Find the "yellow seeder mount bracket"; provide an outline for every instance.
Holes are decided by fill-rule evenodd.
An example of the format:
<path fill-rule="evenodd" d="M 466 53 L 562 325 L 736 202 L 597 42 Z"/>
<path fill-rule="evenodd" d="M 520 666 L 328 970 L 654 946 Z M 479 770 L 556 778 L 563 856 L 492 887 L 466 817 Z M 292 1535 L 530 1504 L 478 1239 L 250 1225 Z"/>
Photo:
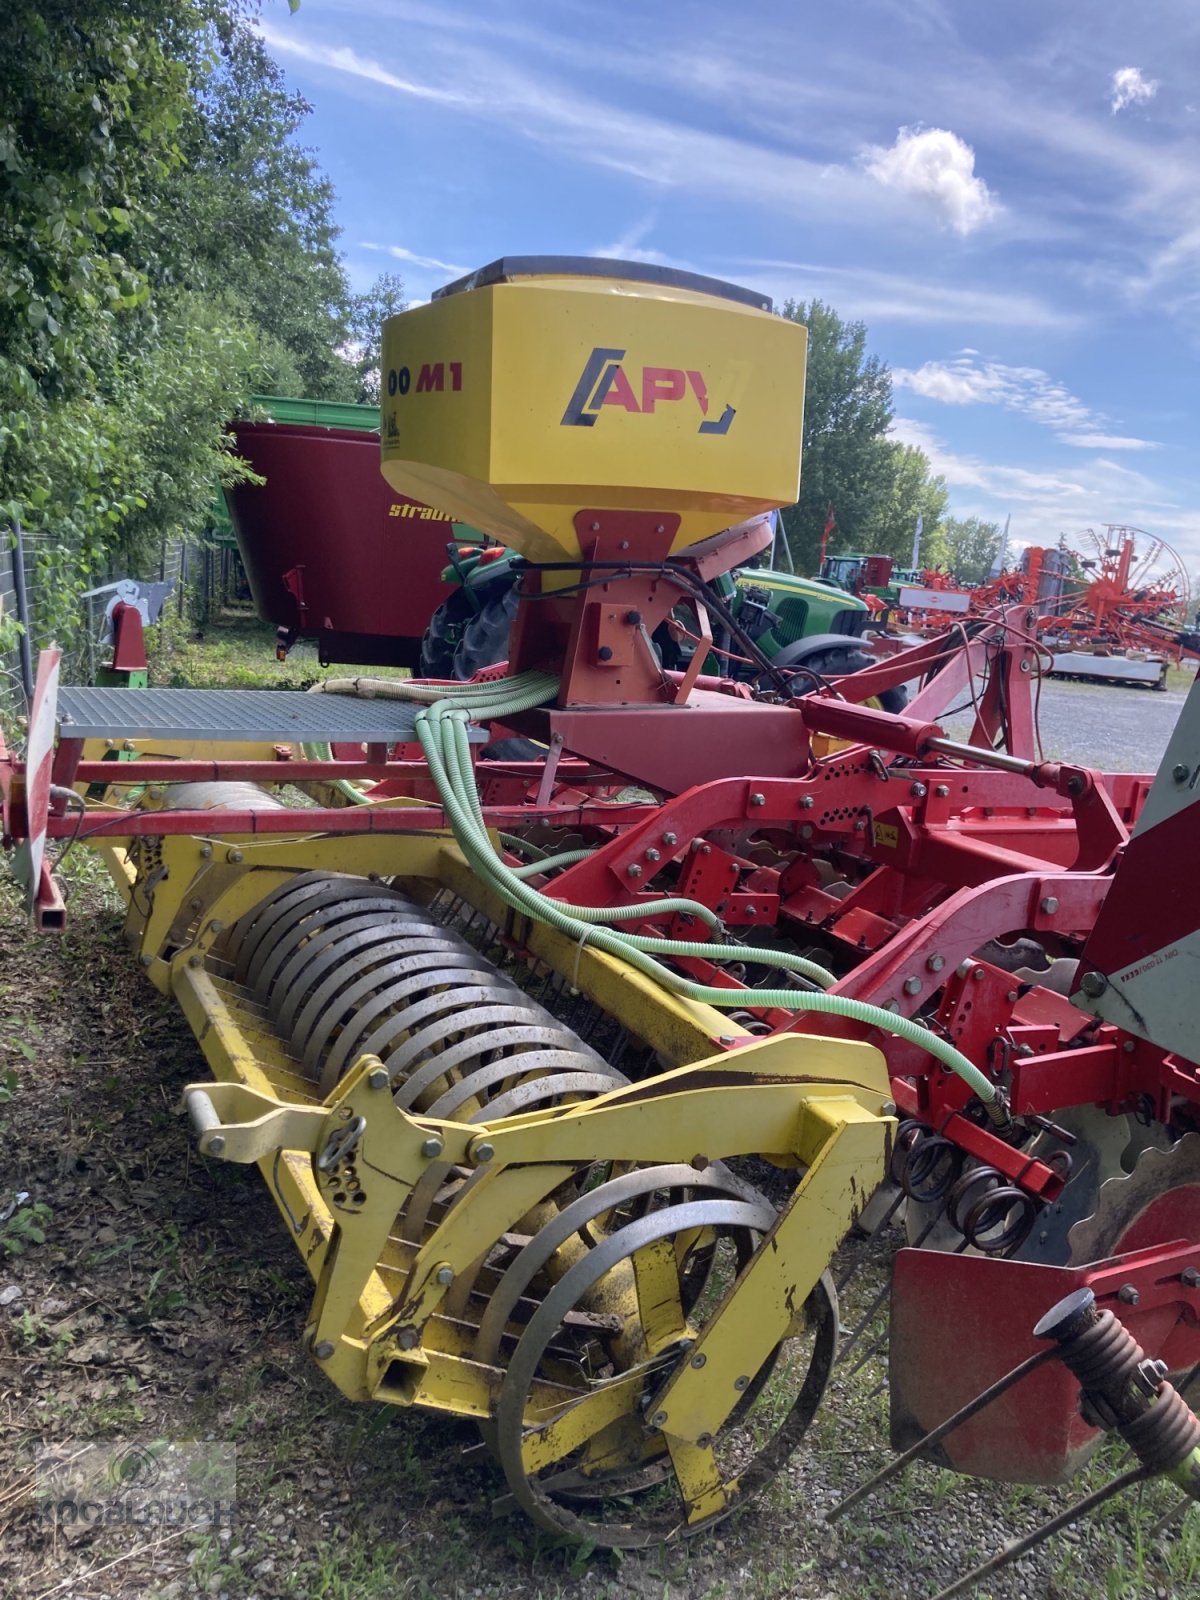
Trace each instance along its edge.
<path fill-rule="evenodd" d="M 191 1085 L 184 1094 L 205 1153 L 272 1169 L 307 1158 L 309 1207 L 301 1220 L 276 1182 L 276 1194 L 318 1283 L 307 1334 L 315 1357 L 346 1395 L 449 1411 L 479 1420 L 507 1475 L 512 1499 L 543 1525 L 583 1536 L 587 1524 L 555 1497 L 566 1483 L 627 1500 L 630 1483 L 646 1476 L 670 1487 L 675 1521 L 604 1528 L 606 1542 L 632 1544 L 691 1530 L 725 1514 L 764 1478 L 759 1454 L 723 1451 L 791 1342 L 813 1332 L 819 1346 L 787 1419 L 807 1421 L 829 1365 L 836 1322 L 826 1270 L 836 1247 L 884 1176 L 892 1128 L 885 1060 L 872 1046 L 847 1041 L 793 1036 L 758 1043 L 592 1099 L 487 1122 L 462 1123 L 412 1115 L 394 1103 L 381 1061 L 365 1055 L 321 1104 L 294 1104 L 237 1084 Z M 724 1163 L 755 1154 L 802 1175 L 779 1212 Z M 726 1274 L 716 1271 L 723 1246 L 731 1253 Z"/>

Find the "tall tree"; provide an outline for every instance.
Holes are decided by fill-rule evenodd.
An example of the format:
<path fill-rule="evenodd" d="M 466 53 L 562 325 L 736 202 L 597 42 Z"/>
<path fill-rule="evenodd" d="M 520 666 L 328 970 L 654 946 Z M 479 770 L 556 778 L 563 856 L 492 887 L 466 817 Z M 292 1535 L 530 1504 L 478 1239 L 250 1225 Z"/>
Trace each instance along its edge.
<path fill-rule="evenodd" d="M 383 272 L 364 293 L 354 296 L 351 304 L 349 353 L 358 381 L 357 400 L 365 403 L 378 404 L 380 394 L 383 326 L 387 318 L 406 309 L 408 304 L 402 279 L 397 273 Z"/>
<path fill-rule="evenodd" d="M 781 314 L 809 329 L 800 497 L 796 505 L 783 513 L 784 527 L 799 571 L 815 571 L 827 505 L 834 505 L 839 533 L 832 547 L 845 546 L 874 521 L 881 499 L 879 446 L 892 420 L 891 374 L 880 360 L 866 353 L 866 327 L 860 322 L 845 322 L 832 308 L 815 299 L 809 303 L 787 301 Z"/>
<path fill-rule="evenodd" d="M 20 517 L 39 552 L 38 631 L 67 638 L 79 621 L 78 592 L 111 562 L 136 572 L 170 538 L 200 528 L 216 477 L 232 472 L 222 425 L 251 392 L 270 384 L 322 394 L 353 395 L 356 375 L 338 352 L 347 330 L 347 288 L 336 252 L 329 185 L 295 139 L 306 108 L 286 87 L 250 26 L 255 0 L 7 0 L 0 14 L 0 371 L 0 528 Z"/>
<path fill-rule="evenodd" d="M 184 142 L 185 158 L 173 180 L 170 209 L 163 215 L 168 254 L 186 263 L 186 277 L 194 286 L 229 297 L 257 332 L 261 372 L 255 382 L 261 390 L 328 399 L 354 399 L 357 385 L 352 365 L 339 353 L 349 334 L 351 295 L 336 245 L 339 231 L 333 219 L 334 189 L 297 137 L 311 106 L 288 88 L 282 72 L 234 2 L 218 8 L 211 26 L 212 69 L 196 77 Z"/>
<path fill-rule="evenodd" d="M 942 476 L 931 476 L 928 457 L 918 448 L 886 439 L 878 441 L 876 476 L 878 503 L 871 519 L 863 532 L 871 553 L 891 555 L 904 567 L 910 563 L 918 518 L 921 523 L 921 561 L 927 565 L 927 553 L 936 537 L 950 497 Z"/>
<path fill-rule="evenodd" d="M 798 571 L 815 573 L 828 509 L 832 507 L 837 524 L 828 544 L 831 552 L 851 550 L 890 555 L 907 564 L 918 517 L 923 520 L 923 539 L 933 536 L 946 509 L 948 494 L 943 478 L 931 476 L 929 460 L 919 449 L 888 438 L 893 415 L 891 374 L 884 363 L 867 352 L 867 330 L 862 322 L 847 322 L 820 300 L 807 304 L 787 301 L 782 315 L 807 327 L 809 335 L 800 499 L 783 513 L 784 526 Z"/>
<path fill-rule="evenodd" d="M 960 583 L 972 585 L 983 582 L 987 577 L 999 552 L 1002 535 L 1000 525 L 977 517 L 962 518 L 948 518 L 942 523 L 929 547 L 930 561 L 953 573 Z"/>

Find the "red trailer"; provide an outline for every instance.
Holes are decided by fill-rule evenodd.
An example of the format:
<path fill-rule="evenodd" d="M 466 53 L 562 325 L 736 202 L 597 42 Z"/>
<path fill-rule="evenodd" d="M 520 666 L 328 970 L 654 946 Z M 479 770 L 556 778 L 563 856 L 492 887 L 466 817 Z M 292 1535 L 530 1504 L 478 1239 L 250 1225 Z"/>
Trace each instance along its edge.
<path fill-rule="evenodd" d="M 417 667 L 422 635 L 433 612 L 451 591 L 441 577 L 456 530 L 449 515 L 392 491 L 380 472 L 378 411 L 375 407 L 263 397 L 259 403 L 268 419 L 233 424 L 237 451 L 266 482 L 225 490 L 232 524 L 259 617 L 277 626 L 282 651 L 301 638 L 316 640 L 321 662 Z"/>

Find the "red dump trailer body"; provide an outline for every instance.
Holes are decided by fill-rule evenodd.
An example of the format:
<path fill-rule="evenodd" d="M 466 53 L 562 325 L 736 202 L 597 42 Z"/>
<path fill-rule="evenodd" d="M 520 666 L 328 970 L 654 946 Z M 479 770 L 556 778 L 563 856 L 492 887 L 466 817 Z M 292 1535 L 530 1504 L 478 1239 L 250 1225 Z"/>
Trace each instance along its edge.
<path fill-rule="evenodd" d="M 289 636 L 317 641 L 321 662 L 417 667 L 421 639 L 431 614 L 451 590 L 440 579 L 456 529 L 448 515 L 396 494 L 381 476 L 377 408 L 329 403 L 264 398 L 259 403 L 275 420 L 237 422 L 232 426 L 238 452 L 266 482 L 262 485 L 244 484 L 225 492 L 231 519 L 257 613 Z"/>

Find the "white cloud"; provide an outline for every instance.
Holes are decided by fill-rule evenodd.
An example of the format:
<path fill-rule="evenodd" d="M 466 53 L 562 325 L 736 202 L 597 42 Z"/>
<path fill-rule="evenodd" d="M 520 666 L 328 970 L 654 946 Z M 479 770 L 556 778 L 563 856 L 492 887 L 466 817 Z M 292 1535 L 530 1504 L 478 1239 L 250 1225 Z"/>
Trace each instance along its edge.
<path fill-rule="evenodd" d="M 468 267 L 443 261 L 439 259 L 415 253 L 405 247 L 367 242 L 363 242 L 360 247 L 366 250 L 386 253 L 398 260 L 425 270 L 444 272 L 456 276 L 462 276 L 473 270 Z"/>
<path fill-rule="evenodd" d="M 1060 442 L 1079 448 L 1103 451 L 1133 451 L 1159 448 L 1157 442 L 1104 431 L 1104 419 L 1042 369 L 985 361 L 975 350 L 965 350 L 949 361 L 929 361 L 916 370 L 894 369 L 893 386 L 948 405 L 993 404 L 1029 418 L 1040 425 L 1054 429 Z"/>
<path fill-rule="evenodd" d="M 291 33 L 282 33 L 261 19 L 255 25 L 267 45 L 311 63 L 328 67 L 378 84 L 413 97 L 449 105 L 466 105 L 469 97 L 459 92 L 438 88 L 399 77 L 386 69 L 376 60 L 359 54 L 349 47 L 317 44 Z"/>
<path fill-rule="evenodd" d="M 1082 431 L 1097 420 L 1088 407 L 1042 369 L 1012 366 L 984 360 L 974 353 L 964 353 L 948 361 L 929 361 L 917 370 L 897 369 L 893 372 L 893 385 L 949 405 L 994 404 L 1027 416 L 1045 426 Z"/>
<path fill-rule="evenodd" d="M 831 297 L 842 313 L 873 323 L 878 322 L 979 327 L 990 326 L 1067 330 L 1078 326 L 1079 317 L 1024 293 L 969 288 L 882 271 L 771 259 L 733 258 L 732 269 L 753 274 L 778 303 L 787 298 Z"/>
<path fill-rule="evenodd" d="M 1079 433 L 1060 433 L 1056 436 L 1061 442 L 1075 447 L 1098 450 L 1126 450 L 1137 451 L 1158 449 L 1162 447 L 1158 441 L 1147 440 L 1135 437 L 1086 432 Z"/>
<path fill-rule="evenodd" d="M 1111 97 L 1111 110 L 1114 115 L 1130 105 L 1147 103 L 1154 98 L 1160 85 L 1157 80 L 1147 79 L 1138 67 L 1123 67 L 1113 73 L 1110 87 Z"/>
<path fill-rule="evenodd" d="M 592 254 L 599 257 L 679 268 L 685 270 L 697 270 L 688 263 L 678 260 L 657 249 L 644 246 L 642 242 L 653 230 L 656 220 L 654 216 L 648 216 L 625 229 L 618 238 L 609 243 L 594 248 Z"/>
<path fill-rule="evenodd" d="M 908 418 L 896 418 L 889 433 L 893 440 L 921 448 L 930 459 L 932 471 L 943 476 L 953 493 L 955 515 L 976 515 L 1001 522 L 1011 510 L 1014 541 L 1038 544 L 1054 543 L 1063 532 L 1070 538 L 1080 530 L 1110 523 L 1174 532 L 1191 560 L 1200 548 L 1200 515 L 1181 506 L 1163 485 L 1116 462 L 1099 457 L 1076 466 L 1040 471 L 955 452 L 927 425 Z"/>
<path fill-rule="evenodd" d="M 341 46 L 302 37 L 261 20 L 257 25 L 262 38 L 276 52 L 300 57 L 313 65 L 370 82 L 404 96 L 437 102 L 517 133 L 556 154 L 625 174 L 657 187 L 810 215 L 816 210 L 855 221 L 863 215 L 870 183 L 858 170 L 780 151 L 776 144 L 711 132 L 704 127 L 636 111 L 581 94 L 576 86 L 538 77 L 508 59 L 460 45 L 440 70 L 440 83 L 397 75 L 380 61 Z"/>
<path fill-rule="evenodd" d="M 901 128 L 892 147 L 869 146 L 863 157 L 867 172 L 881 184 L 927 201 L 941 221 L 965 237 L 995 216 L 998 207 L 984 180 L 975 174 L 975 151 L 953 132 L 938 128 L 922 129 L 909 127 Z"/>

